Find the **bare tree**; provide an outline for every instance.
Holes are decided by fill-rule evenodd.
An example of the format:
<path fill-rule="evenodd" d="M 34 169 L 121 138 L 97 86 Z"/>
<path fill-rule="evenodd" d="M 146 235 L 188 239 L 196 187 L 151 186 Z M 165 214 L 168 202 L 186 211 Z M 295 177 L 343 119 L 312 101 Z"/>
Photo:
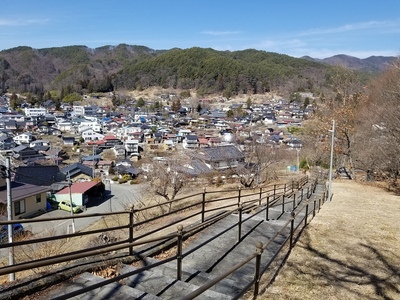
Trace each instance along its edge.
<path fill-rule="evenodd" d="M 157 195 L 165 199 L 169 204 L 169 212 L 172 208 L 172 202 L 176 197 L 179 192 L 184 188 L 188 181 L 188 175 L 184 171 L 183 167 L 186 162 L 186 158 L 180 157 L 177 155 L 171 156 L 162 161 L 158 162 L 154 162 L 148 174 L 148 178 L 153 192 Z"/>
<path fill-rule="evenodd" d="M 355 178 L 354 165 L 354 139 L 357 132 L 356 127 L 359 121 L 358 114 L 359 110 L 365 103 L 365 97 L 358 93 L 355 93 L 344 102 L 337 103 L 333 101 L 327 106 L 319 109 L 313 118 L 304 123 L 305 127 L 305 132 L 309 139 L 315 140 L 310 146 L 315 150 L 315 157 L 314 161 L 321 166 L 329 164 L 326 160 L 329 156 L 330 142 L 330 130 L 332 127 L 332 120 L 335 120 L 335 156 L 337 166 L 346 167 L 350 172 L 352 178 Z"/>
<path fill-rule="evenodd" d="M 400 76 L 400 60 L 397 60 L 390 68 L 377 78 L 372 81 L 368 87 L 368 100 L 363 111 L 363 118 L 361 123 L 363 135 L 360 136 L 360 143 L 358 160 L 370 171 L 376 172 L 382 175 L 388 180 L 390 185 L 396 185 L 400 170 L 400 108 L 399 104 L 400 98 L 400 82 L 398 79 Z M 368 140 L 369 144 L 369 148 L 361 146 Z"/>
<path fill-rule="evenodd" d="M 116 157 L 115 152 L 111 149 L 107 149 L 102 152 L 102 159 L 104 160 L 115 161 Z"/>
<path fill-rule="evenodd" d="M 244 162 L 240 162 L 236 167 L 231 167 L 230 169 L 232 173 L 238 177 L 241 184 L 245 187 L 252 187 L 259 184 L 266 182 L 273 172 L 272 165 L 279 163 L 280 159 L 279 158 L 281 152 L 272 145 L 267 144 L 263 143 L 259 143 L 254 140 L 246 144 L 244 152 L 245 156 Z"/>
<path fill-rule="evenodd" d="M 357 77 L 357 73 L 353 70 L 343 67 L 338 66 L 330 68 L 332 69 L 328 73 L 327 78 L 327 82 L 330 83 L 332 88 L 337 94 L 335 99 L 343 103 L 340 104 L 346 105 L 353 95 L 357 93 L 361 90 L 361 86 L 360 81 Z"/>

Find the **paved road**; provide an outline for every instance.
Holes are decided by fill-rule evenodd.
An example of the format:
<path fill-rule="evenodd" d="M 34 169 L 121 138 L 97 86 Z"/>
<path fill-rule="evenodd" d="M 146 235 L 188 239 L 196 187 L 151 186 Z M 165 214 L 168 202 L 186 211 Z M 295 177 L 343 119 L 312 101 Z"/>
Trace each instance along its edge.
<path fill-rule="evenodd" d="M 88 203 L 86 211 L 80 214 L 103 213 L 105 212 L 125 210 L 129 208 L 130 204 L 138 202 L 144 188 L 144 185 L 116 184 L 106 184 L 106 198 L 93 203 L 92 201 Z M 28 223 L 24 224 L 25 229 L 31 231 L 35 234 L 39 234 L 41 233 L 46 234 L 46 232 L 54 234 L 54 233 L 61 234 L 72 232 L 72 220 L 60 220 L 58 221 L 51 221 L 51 224 L 45 223 Z M 78 231 L 84 229 L 101 218 L 99 217 L 92 218 L 74 219 L 75 230 Z M 59 210 L 54 210 L 37 217 L 40 218 L 53 218 L 70 216 L 70 212 Z"/>
<path fill-rule="evenodd" d="M 82 214 L 100 213 L 125 210 L 129 208 L 130 204 L 138 202 L 145 187 L 144 185 L 116 184 L 106 184 L 106 199 L 93 203 L 88 202 L 88 207 Z M 56 221 L 32 223 L 25 223 L 24 228 L 31 231 L 33 234 L 44 235 L 42 236 L 59 234 L 72 233 L 72 220 L 56 220 Z M 74 219 L 75 232 L 81 230 L 100 219 L 99 217 Z M 65 217 L 70 215 L 70 212 L 59 210 L 54 210 L 37 217 L 40 218 L 50 218 Z M 0 259 L 8 257 L 8 248 L 0 249 Z"/>

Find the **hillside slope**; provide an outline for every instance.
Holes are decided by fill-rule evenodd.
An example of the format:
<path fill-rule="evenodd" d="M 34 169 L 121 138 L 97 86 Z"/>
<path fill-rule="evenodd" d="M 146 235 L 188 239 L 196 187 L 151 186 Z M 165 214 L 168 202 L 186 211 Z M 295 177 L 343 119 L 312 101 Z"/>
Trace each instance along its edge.
<path fill-rule="evenodd" d="M 400 241 L 398 233 L 400 229 L 400 210 L 394 208 L 400 205 L 398 196 L 391 194 L 380 188 L 353 182 L 337 180 L 333 182 L 333 201 L 325 204 L 307 228 L 297 243 L 275 281 L 259 299 L 321 299 L 321 294 L 326 299 L 399 299 L 400 291 Z"/>

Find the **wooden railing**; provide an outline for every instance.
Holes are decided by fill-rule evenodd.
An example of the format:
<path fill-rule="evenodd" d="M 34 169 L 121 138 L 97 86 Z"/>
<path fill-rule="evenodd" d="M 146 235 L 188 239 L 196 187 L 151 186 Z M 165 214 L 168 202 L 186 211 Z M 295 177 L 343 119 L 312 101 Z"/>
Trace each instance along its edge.
<path fill-rule="evenodd" d="M 254 189 L 242 189 L 223 191 L 227 196 L 218 199 L 214 196 L 222 191 L 206 191 L 177 199 L 171 202 L 138 208 L 132 207 L 127 211 L 79 215 L 74 215 L 75 219 L 83 218 L 115 216 L 120 215 L 127 219 L 126 224 L 93 230 L 53 236 L 17 241 L 12 243 L 0 245 L 0 249 L 22 246 L 37 243 L 43 243 L 63 239 L 71 239 L 81 236 L 90 236 L 123 230 L 127 231 L 127 238 L 104 245 L 91 247 L 34 260 L 19 262 L 13 265 L 0 267 L 0 275 L 4 275 L 47 266 L 55 265 L 93 256 L 94 257 L 114 251 L 127 250 L 129 255 L 143 257 L 169 246 L 178 246 L 176 255 L 158 264 L 173 260 L 177 260 L 177 280 L 181 279 L 182 269 L 182 261 L 189 253 L 182 254 L 182 242 L 186 239 L 204 228 L 233 213 L 238 213 L 240 222 L 232 227 L 238 226 L 239 240 L 241 239 L 241 226 L 247 219 L 242 218 L 244 212 L 255 211 L 253 215 L 264 214 L 267 221 L 270 207 L 282 206 L 282 211 L 290 205 L 293 212 L 300 202 L 307 201 L 307 205 L 302 208 L 307 210 L 305 216 L 304 227 L 307 223 L 307 217 L 310 213 L 308 202 L 317 184 L 317 179 L 310 180 L 307 176 L 289 183 L 271 185 Z M 0 221 L 0 225 L 12 223 L 21 223 L 48 222 L 71 219 L 71 217 L 63 217 L 61 218 L 39 218 L 27 220 L 9 221 Z M 169 212 L 143 220 L 138 217 L 147 212 L 166 205 L 171 208 Z M 266 245 L 257 244 L 257 255 L 249 256 L 226 273 L 230 273 L 262 253 L 262 249 L 266 249 L 271 242 L 270 240 Z M 290 247 L 292 247 L 293 238 L 300 225 L 294 228 L 294 220 L 298 214 L 297 212 L 284 227 L 291 224 Z M 142 234 L 134 229 L 156 222 L 161 224 L 154 229 Z M 253 284 L 258 294 L 257 282 L 264 270 L 257 269 L 254 281 L 243 292 L 246 292 Z M 144 270 L 139 270 L 104 281 L 103 285 L 109 282 L 114 282 Z M 325 196 L 319 200 L 318 207 L 314 199 L 314 205 L 311 210 L 313 215 L 326 199 Z M 162 222 L 167 216 L 180 215 L 177 220 L 167 223 Z M 212 286 L 216 279 L 202 287 L 194 293 L 200 293 Z M 71 297 L 86 292 L 86 288 L 67 296 Z M 155 234 L 167 229 L 171 229 L 169 233 L 160 236 Z M 180 223 L 191 220 L 191 225 L 184 228 Z M 193 293 L 184 298 L 189 299 L 195 297 Z M 152 266 L 145 265 L 144 269 L 150 269 Z M 222 280 L 225 276 L 221 276 L 217 279 Z M 217 207 L 211 205 L 218 203 Z M 219 238 L 217 234 L 213 239 Z M 191 213 L 182 214 L 186 211 Z"/>

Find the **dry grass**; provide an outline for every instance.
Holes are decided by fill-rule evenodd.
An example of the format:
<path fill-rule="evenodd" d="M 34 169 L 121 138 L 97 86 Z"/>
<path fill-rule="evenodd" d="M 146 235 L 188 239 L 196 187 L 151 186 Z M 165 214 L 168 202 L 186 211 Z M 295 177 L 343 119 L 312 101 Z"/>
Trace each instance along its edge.
<path fill-rule="evenodd" d="M 276 279 L 258 299 L 400 299 L 400 211 L 399 207 L 400 201 L 399 197 L 386 192 L 382 189 L 348 181 L 334 181 L 333 186 L 333 201 L 325 204 L 315 218 L 303 233 Z"/>

